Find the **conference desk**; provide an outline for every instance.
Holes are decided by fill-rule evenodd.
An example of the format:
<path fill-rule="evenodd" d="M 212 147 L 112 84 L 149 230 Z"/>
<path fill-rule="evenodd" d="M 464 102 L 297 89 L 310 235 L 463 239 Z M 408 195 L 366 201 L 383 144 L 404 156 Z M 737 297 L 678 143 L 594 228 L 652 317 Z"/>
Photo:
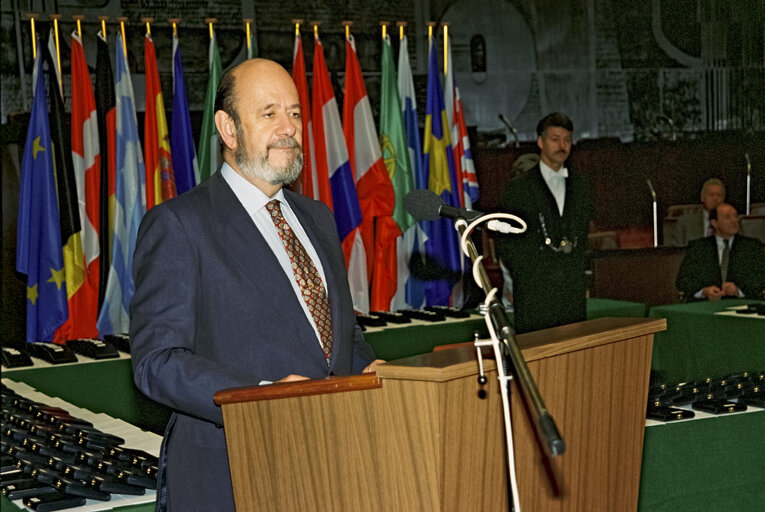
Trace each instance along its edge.
<path fill-rule="evenodd" d="M 129 356 L 122 353 L 119 359 L 96 361 L 79 356 L 81 362 L 61 365 L 51 365 L 35 359 L 36 368 L 3 369 L 3 376 L 12 380 L 26 383 L 49 396 L 57 396 L 80 407 L 96 412 L 104 413 L 155 433 L 162 434 L 170 414 L 168 409 L 146 398 L 133 384 L 132 368 Z M 437 323 L 414 321 L 410 324 L 368 329 L 364 335 L 378 357 L 391 360 L 429 352 L 437 345 L 471 341 L 476 331 L 483 337 L 488 335 L 484 318 L 475 314 L 465 319 L 451 319 L 445 322 Z M 588 319 L 612 316 L 645 316 L 646 306 L 640 303 L 605 299 L 587 299 Z M 122 512 L 147 512 L 154 507 L 145 504 L 113 509 Z M 2 510 L 16 510 L 15 506 L 3 497 Z"/>
<path fill-rule="evenodd" d="M 765 502 L 765 444 L 763 440 L 765 410 L 750 407 L 748 412 L 711 418 L 700 412 L 694 420 L 648 425 L 645 432 L 639 510 L 647 512 L 714 511 L 760 512 Z M 728 299 L 714 302 L 699 302 L 652 307 L 648 317 L 667 319 L 667 329 L 654 335 L 652 370 L 655 383 L 673 384 L 697 380 L 708 377 L 717 378 L 746 371 L 765 371 L 765 319 L 737 314 L 733 308 L 758 301 L 742 299 Z"/>
<path fill-rule="evenodd" d="M 765 420 L 765 410 L 750 407 L 748 412 L 711 417 L 696 412 L 702 418 L 647 426 L 645 430 L 638 511 L 643 512 L 710 512 L 761 512 L 765 507 L 765 443 L 763 439 Z"/>
<path fill-rule="evenodd" d="M 648 316 L 652 318 L 667 318 L 667 331 L 656 333 L 654 341 L 652 365 L 655 381 L 671 385 L 681 382 L 688 382 L 708 377 L 716 378 L 745 371 L 765 371 L 765 319 L 735 313 L 731 308 L 759 301 L 743 299 L 728 299 L 714 302 L 705 301 L 654 307 L 650 309 Z"/>

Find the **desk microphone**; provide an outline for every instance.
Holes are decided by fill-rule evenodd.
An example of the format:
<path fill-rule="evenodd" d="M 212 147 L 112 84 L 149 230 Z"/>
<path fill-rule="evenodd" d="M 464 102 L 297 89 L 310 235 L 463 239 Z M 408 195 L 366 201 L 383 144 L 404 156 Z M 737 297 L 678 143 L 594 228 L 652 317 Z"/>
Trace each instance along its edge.
<path fill-rule="evenodd" d="M 425 189 L 416 189 L 409 192 L 404 198 L 404 208 L 410 215 L 419 221 L 430 221 L 445 218 L 455 220 L 463 220 L 469 223 L 483 216 L 483 212 L 457 207 L 453 207 L 448 205 L 436 194 L 433 191 Z M 508 223 L 497 220 L 491 220 L 485 225 L 488 229 L 504 233 L 508 233 L 515 232 L 516 228 L 514 228 Z"/>
<path fill-rule="evenodd" d="M 425 221 L 436 220 L 441 217 L 447 218 L 455 220 L 459 219 L 463 219 L 470 222 L 484 215 L 482 212 L 456 207 L 448 206 L 434 191 L 423 189 L 416 189 L 409 192 L 404 198 L 404 208 L 414 219 Z"/>

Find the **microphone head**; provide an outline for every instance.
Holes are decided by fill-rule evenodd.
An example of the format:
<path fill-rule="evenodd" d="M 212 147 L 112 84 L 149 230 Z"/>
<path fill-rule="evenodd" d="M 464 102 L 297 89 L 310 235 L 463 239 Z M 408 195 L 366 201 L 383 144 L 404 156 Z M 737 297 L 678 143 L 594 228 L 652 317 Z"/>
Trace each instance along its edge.
<path fill-rule="evenodd" d="M 436 220 L 440 218 L 439 210 L 444 204 L 442 199 L 431 190 L 423 189 L 414 189 L 407 194 L 404 198 L 404 208 L 411 216 L 418 220 L 424 221 L 431 220 Z"/>

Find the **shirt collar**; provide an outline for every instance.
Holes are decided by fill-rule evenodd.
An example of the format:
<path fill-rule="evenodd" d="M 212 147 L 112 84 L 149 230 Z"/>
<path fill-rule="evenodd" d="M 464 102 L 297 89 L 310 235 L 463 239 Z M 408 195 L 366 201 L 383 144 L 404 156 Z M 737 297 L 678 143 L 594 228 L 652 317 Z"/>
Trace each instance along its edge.
<path fill-rule="evenodd" d="M 260 209 L 265 207 L 267 203 L 274 199 L 278 199 L 281 203 L 286 204 L 283 189 L 279 189 L 273 197 L 269 197 L 257 187 L 248 181 L 225 162 L 224 162 L 221 169 L 222 176 L 229 185 L 247 212 L 251 216 Z"/>
<path fill-rule="evenodd" d="M 716 242 L 717 246 L 720 250 L 724 249 L 725 245 L 725 239 L 717 235 L 714 235 L 715 237 Z M 735 236 L 735 234 L 728 239 L 728 245 L 729 249 L 732 248 L 733 243 Z"/>
<path fill-rule="evenodd" d="M 540 160 L 539 164 L 542 175 L 547 182 L 554 179 L 559 179 L 568 178 L 569 174 L 567 167 L 563 167 L 557 171 L 554 170 L 550 167 Z"/>

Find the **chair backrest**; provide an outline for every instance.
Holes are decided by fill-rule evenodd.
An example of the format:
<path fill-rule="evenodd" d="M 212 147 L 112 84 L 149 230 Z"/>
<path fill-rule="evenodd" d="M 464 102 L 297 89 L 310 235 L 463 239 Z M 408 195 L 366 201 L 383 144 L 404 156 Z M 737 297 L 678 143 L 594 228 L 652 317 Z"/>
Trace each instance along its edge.
<path fill-rule="evenodd" d="M 765 214 L 761 214 L 757 215 L 739 216 L 740 228 L 740 232 L 744 235 L 758 239 L 763 243 L 765 243 Z"/>

